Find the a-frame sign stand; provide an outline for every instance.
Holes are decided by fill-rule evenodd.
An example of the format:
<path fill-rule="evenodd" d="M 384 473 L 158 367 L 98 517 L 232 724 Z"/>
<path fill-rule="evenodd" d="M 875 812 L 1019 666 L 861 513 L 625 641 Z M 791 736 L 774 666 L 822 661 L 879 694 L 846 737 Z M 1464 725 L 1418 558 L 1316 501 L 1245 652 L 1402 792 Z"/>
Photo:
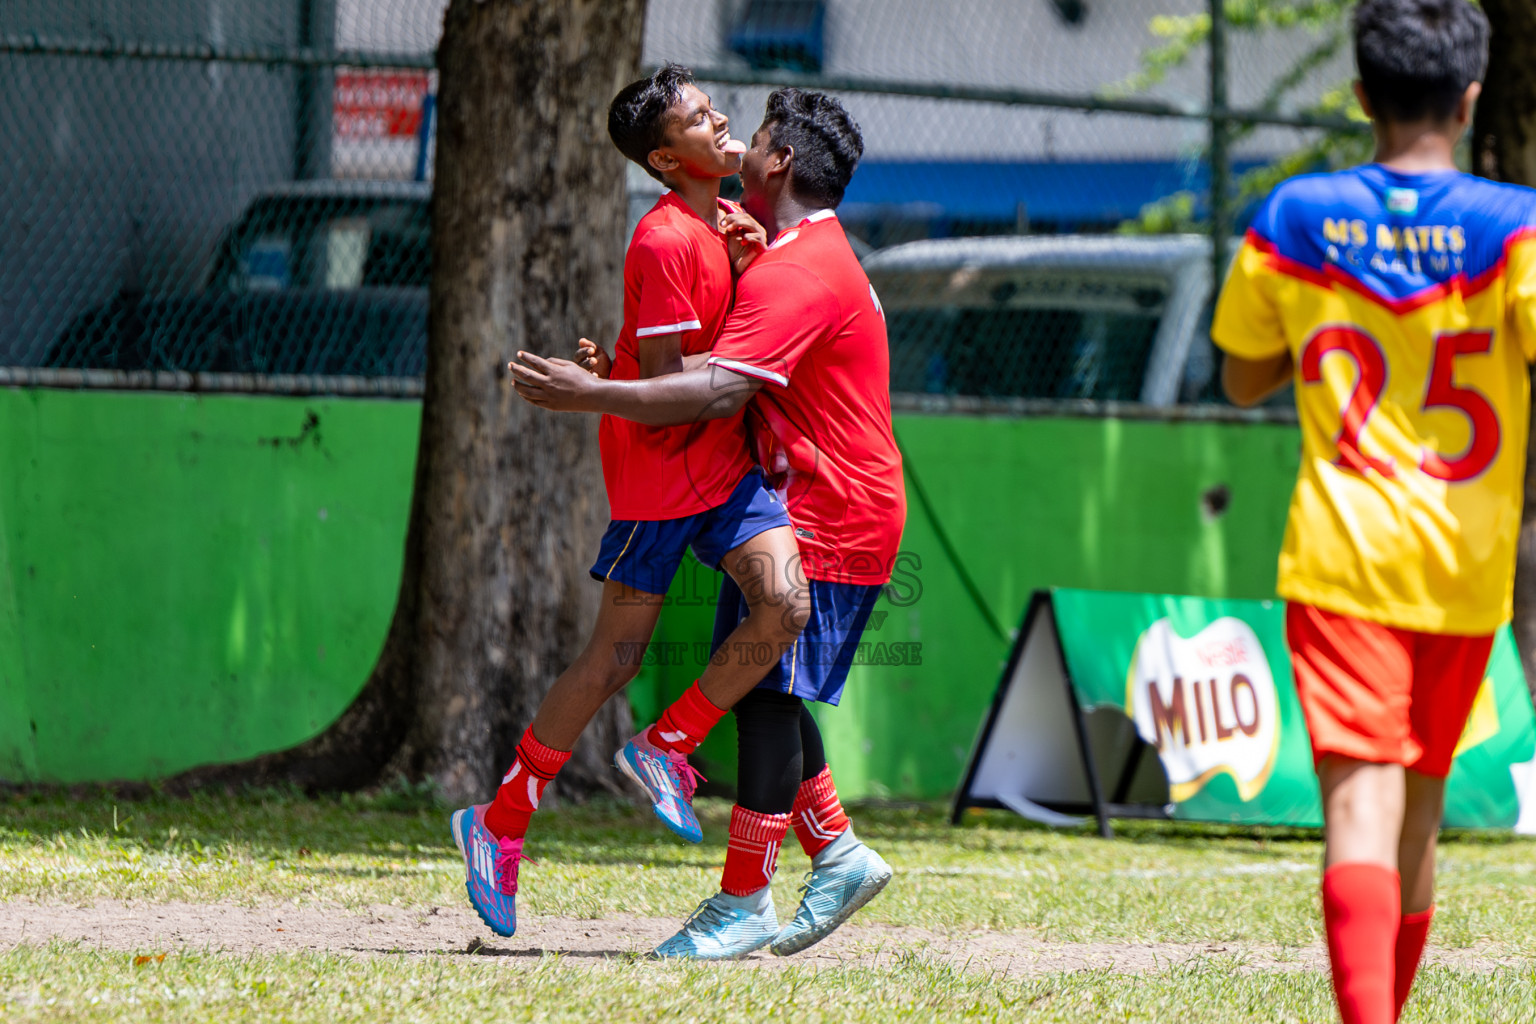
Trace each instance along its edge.
<path fill-rule="evenodd" d="M 1003 808 L 1051 826 L 1076 826 L 1089 814 L 1096 819 L 1101 836 L 1112 836 L 1110 818 L 1168 817 L 1168 789 L 1159 760 L 1122 711 L 1083 709 L 1073 688 L 1057 627 L 1050 590 L 1033 593 L 954 802 L 951 821 L 956 824 L 967 807 Z M 1104 779 L 1114 783 L 1106 793 Z"/>

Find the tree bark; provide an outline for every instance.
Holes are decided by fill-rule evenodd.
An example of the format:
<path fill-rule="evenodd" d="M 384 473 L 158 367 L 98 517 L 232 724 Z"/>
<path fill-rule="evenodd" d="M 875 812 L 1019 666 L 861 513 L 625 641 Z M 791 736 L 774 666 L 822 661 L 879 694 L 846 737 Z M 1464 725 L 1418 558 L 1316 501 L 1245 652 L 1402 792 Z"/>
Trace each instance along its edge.
<path fill-rule="evenodd" d="M 1476 112 L 1473 131 L 1474 165 L 1478 174 L 1496 180 L 1536 186 L 1536 62 L 1536 8 L 1526 0 L 1483 0 L 1482 6 L 1491 23 L 1490 60 L 1482 97 Z"/>
<path fill-rule="evenodd" d="M 1483 0 L 1482 5 L 1492 27 L 1489 68 L 1473 125 L 1473 166 L 1477 173 L 1487 178 L 1536 187 L 1536 7 L 1527 0 Z M 1536 446 L 1528 441 L 1522 518 L 1516 568 L 1513 628 L 1528 682 L 1536 696 Z"/>
<path fill-rule="evenodd" d="M 624 162 L 606 136 L 606 110 L 612 95 L 637 75 L 645 0 L 451 0 L 439 52 L 438 140 L 433 198 L 429 344 L 419 450 L 401 586 L 394 618 L 374 673 L 352 706 L 320 736 L 292 750 L 183 776 L 182 784 L 292 782 L 309 789 L 356 789 L 399 777 L 434 783 L 445 798 L 459 805 L 489 798 L 545 692 L 587 639 L 599 591 L 586 572 L 607 517 L 594 418 L 543 413 L 517 399 L 504 364 L 519 348 L 560 353 L 582 335 L 612 337 L 620 326 L 625 223 Z M 627 702 L 612 700 L 587 731 L 555 787 L 569 796 L 622 789 L 608 760 L 631 728 Z"/>

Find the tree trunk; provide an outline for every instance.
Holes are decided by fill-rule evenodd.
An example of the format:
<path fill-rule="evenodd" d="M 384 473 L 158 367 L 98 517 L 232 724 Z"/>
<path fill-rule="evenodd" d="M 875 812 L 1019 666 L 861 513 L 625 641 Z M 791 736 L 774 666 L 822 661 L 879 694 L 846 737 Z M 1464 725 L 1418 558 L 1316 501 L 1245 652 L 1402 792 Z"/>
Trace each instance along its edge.
<path fill-rule="evenodd" d="M 1489 70 L 1473 126 L 1473 160 L 1476 173 L 1496 180 L 1536 187 L 1536 7 L 1528 0 L 1483 0 L 1482 5 L 1492 27 Z M 1528 682 L 1536 695 L 1536 444 L 1528 444 L 1522 520 L 1517 560 L 1513 627 Z"/>
<path fill-rule="evenodd" d="M 645 0 L 451 0 L 439 52 L 438 137 L 433 201 L 429 343 L 419 451 L 402 581 L 395 615 L 377 666 L 355 703 L 323 734 L 296 748 L 239 765 L 189 772 L 182 784 L 292 782 L 311 789 L 354 789 L 402 776 L 436 783 L 445 799 L 461 804 L 489 798 L 538 702 L 587 637 L 599 591 L 586 572 L 607 516 L 593 417 L 543 413 L 515 397 L 504 363 L 519 349 L 563 353 L 581 335 L 612 337 L 620 322 L 626 215 L 623 160 L 606 137 L 606 110 L 611 97 L 637 74 Z M 608 759 L 629 734 L 628 703 L 612 700 L 584 736 L 556 786 L 568 795 L 622 789 Z"/>

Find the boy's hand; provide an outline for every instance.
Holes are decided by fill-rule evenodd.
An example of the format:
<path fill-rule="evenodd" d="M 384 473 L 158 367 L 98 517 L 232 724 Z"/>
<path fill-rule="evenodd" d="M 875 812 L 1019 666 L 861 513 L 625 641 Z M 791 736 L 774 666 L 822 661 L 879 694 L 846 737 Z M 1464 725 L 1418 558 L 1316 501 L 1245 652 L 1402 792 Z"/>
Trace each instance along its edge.
<path fill-rule="evenodd" d="M 765 228 L 744 211 L 734 211 L 725 215 L 722 221 L 722 231 L 726 234 L 730 259 L 734 273 L 738 276 L 767 248 L 768 243 Z"/>
<path fill-rule="evenodd" d="M 584 337 L 578 341 L 576 362 L 597 377 L 606 379 L 610 376 L 612 368 L 612 359 L 603 347 Z"/>
<path fill-rule="evenodd" d="M 509 363 L 507 368 L 512 372 L 514 388 L 520 396 L 531 403 L 552 411 L 583 411 L 583 402 L 589 390 L 598 386 L 593 381 L 593 375 L 575 363 L 559 358 L 545 359 L 531 353 L 519 351 L 516 360 Z"/>

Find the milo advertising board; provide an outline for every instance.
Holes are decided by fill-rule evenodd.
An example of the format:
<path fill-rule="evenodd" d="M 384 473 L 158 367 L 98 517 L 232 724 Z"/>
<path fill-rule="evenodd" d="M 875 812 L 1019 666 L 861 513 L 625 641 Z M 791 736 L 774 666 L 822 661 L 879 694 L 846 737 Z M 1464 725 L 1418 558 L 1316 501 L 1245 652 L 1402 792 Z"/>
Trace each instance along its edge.
<path fill-rule="evenodd" d="M 1091 813 L 1107 835 L 1113 816 L 1158 816 L 1214 822 L 1315 826 L 1321 823 L 1320 799 L 1306 729 L 1294 686 L 1280 603 L 1058 589 L 1034 595 L 954 806 L 998 806 L 1058 825 Z M 1508 628 L 1499 635 L 1448 781 L 1445 822 L 1452 827 L 1507 828 L 1536 833 L 1536 717 Z"/>

